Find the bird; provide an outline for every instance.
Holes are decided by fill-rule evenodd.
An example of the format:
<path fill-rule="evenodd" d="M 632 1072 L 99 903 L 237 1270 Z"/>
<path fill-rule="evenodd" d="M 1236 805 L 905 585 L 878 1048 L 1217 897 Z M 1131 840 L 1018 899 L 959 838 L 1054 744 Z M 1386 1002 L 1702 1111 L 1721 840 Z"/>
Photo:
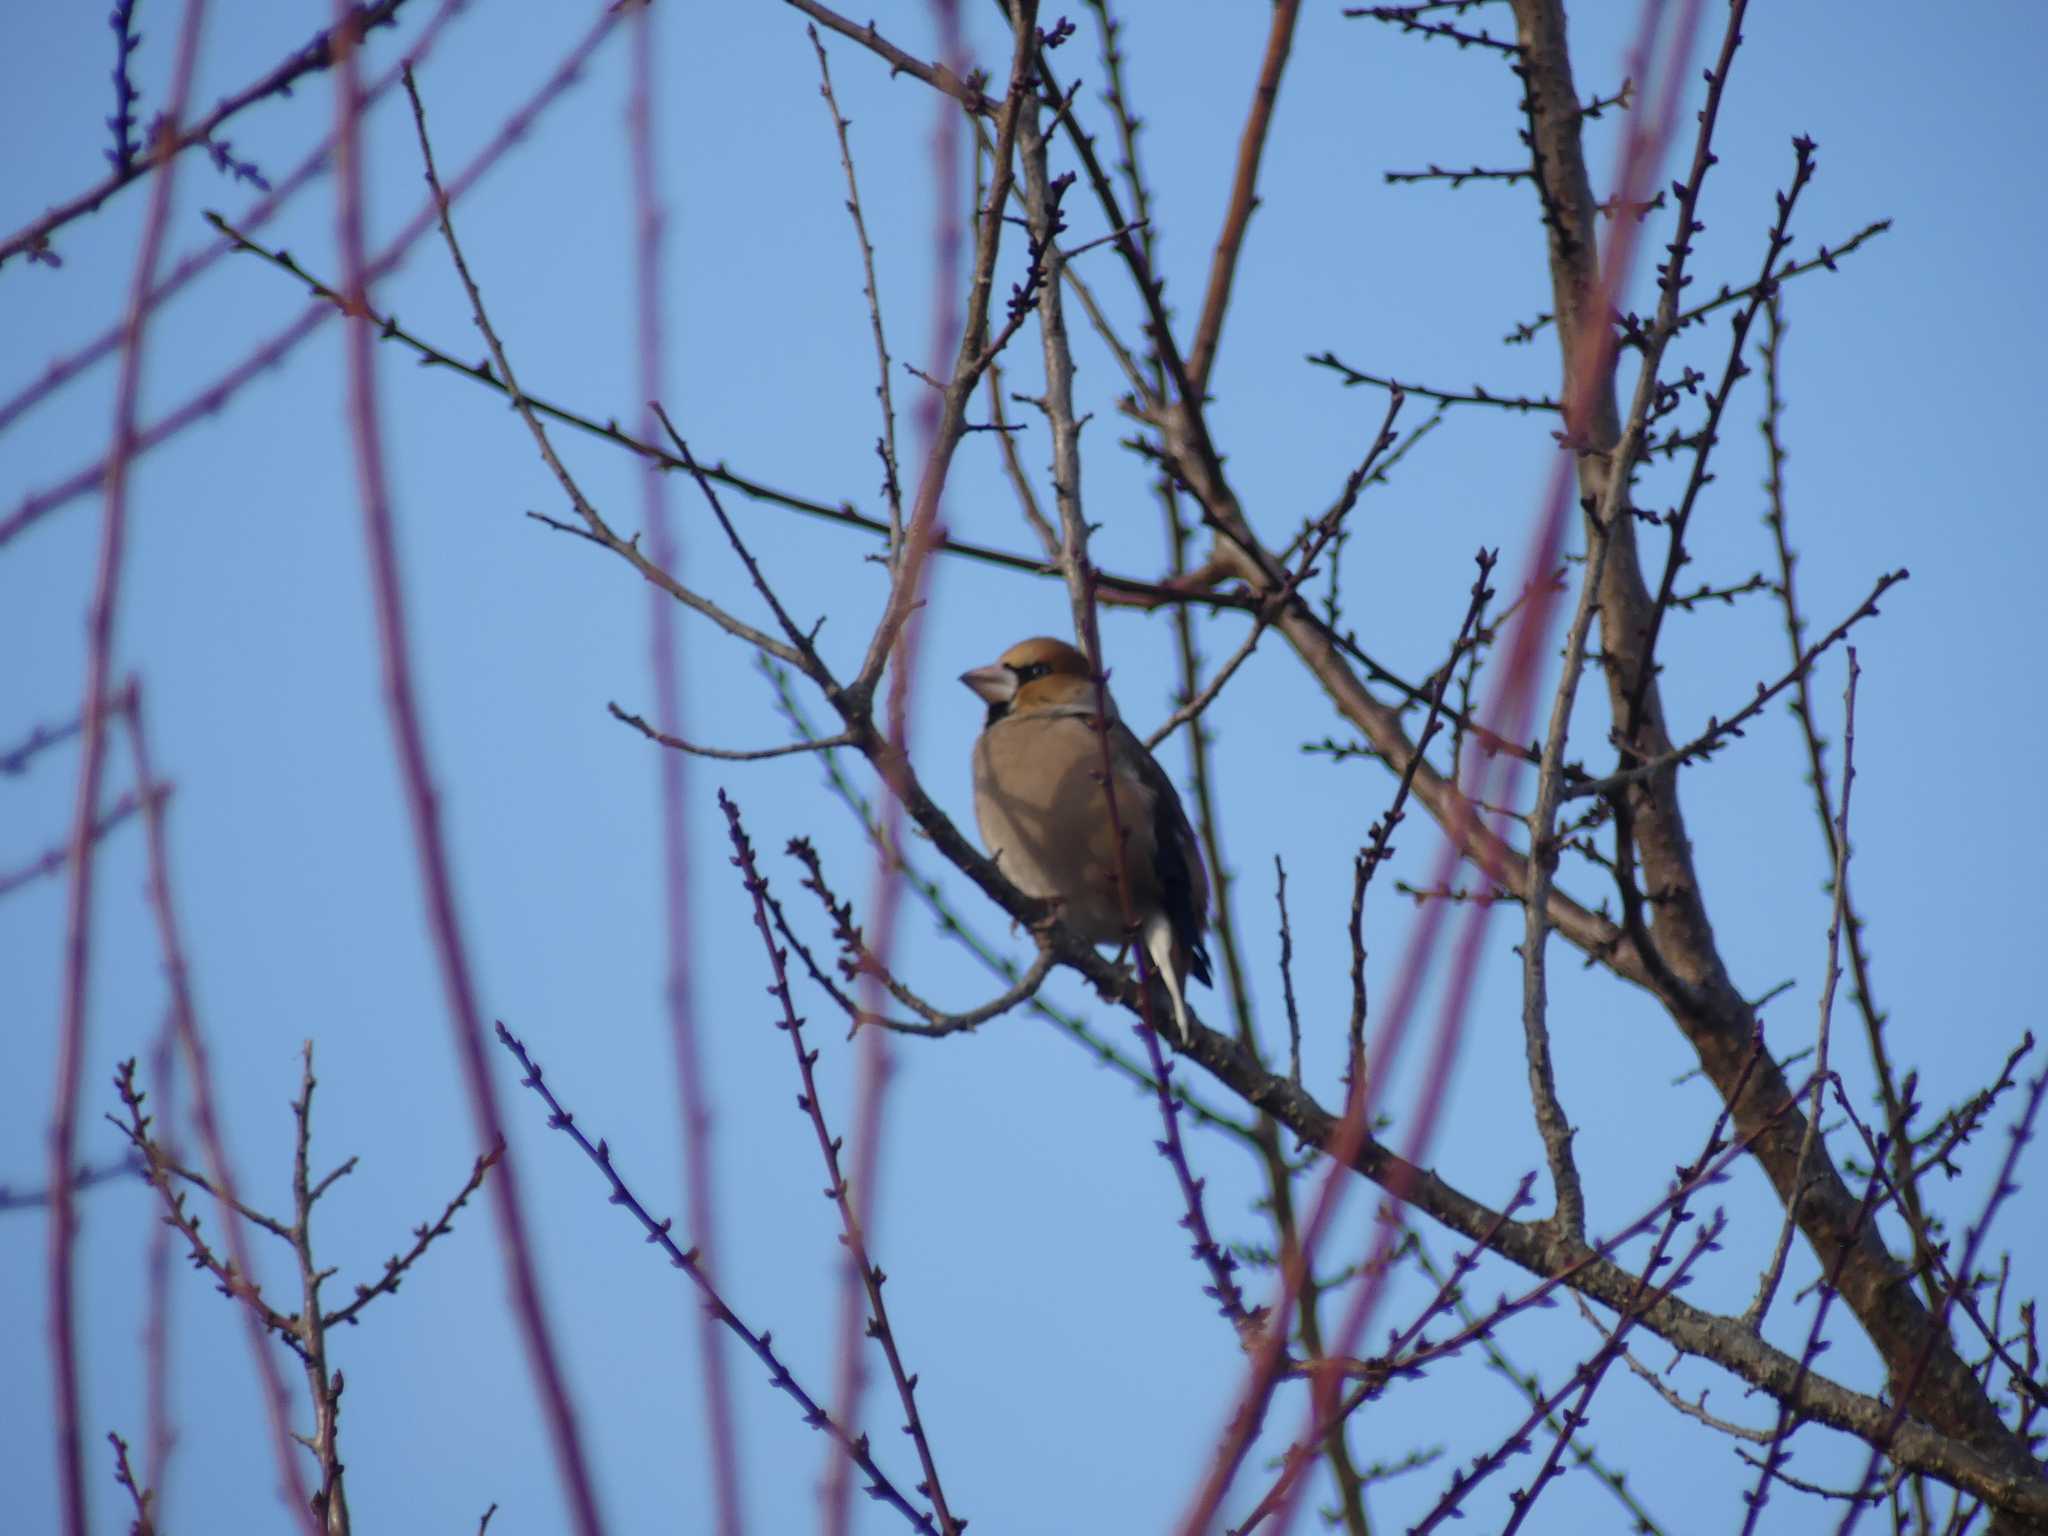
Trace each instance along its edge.
<path fill-rule="evenodd" d="M 1090 943 L 1125 945 L 1135 936 L 1166 987 L 1181 1044 L 1192 1043 L 1184 993 L 1187 977 L 1213 985 L 1205 944 L 1209 887 L 1200 847 L 1166 771 L 1120 719 L 1081 651 L 1055 638 L 1033 637 L 1008 648 L 994 663 L 964 672 L 960 680 L 989 706 L 972 754 L 974 807 L 983 842 L 1000 871 L 1026 895 L 1058 902 L 1065 922 Z M 1104 788 L 1103 712 L 1107 713 L 1109 779 L 1115 795 L 1115 821 Z M 1128 856 L 1123 860 L 1129 907 L 1117 877 L 1118 832 Z"/>

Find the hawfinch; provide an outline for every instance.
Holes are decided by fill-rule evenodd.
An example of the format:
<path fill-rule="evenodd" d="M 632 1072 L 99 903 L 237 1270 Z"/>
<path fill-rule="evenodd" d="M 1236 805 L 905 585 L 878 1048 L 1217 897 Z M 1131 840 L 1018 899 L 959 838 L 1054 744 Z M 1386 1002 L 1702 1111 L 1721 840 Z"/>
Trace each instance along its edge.
<path fill-rule="evenodd" d="M 1132 936 L 1116 871 L 1117 829 L 1123 834 L 1130 914 L 1137 937 L 1166 986 L 1182 1044 L 1191 1041 L 1183 994 L 1186 977 L 1212 982 L 1204 943 L 1209 887 L 1198 844 L 1169 778 L 1109 705 L 1108 761 L 1116 808 L 1114 824 L 1104 790 L 1097 687 L 1083 653 L 1055 639 L 1038 637 L 1016 644 L 991 665 L 965 672 L 960 680 L 989 704 L 986 725 L 973 750 L 974 805 L 983 841 L 998 867 L 1023 893 L 1061 903 L 1062 917 L 1079 935 L 1096 944 L 1125 944 Z"/>

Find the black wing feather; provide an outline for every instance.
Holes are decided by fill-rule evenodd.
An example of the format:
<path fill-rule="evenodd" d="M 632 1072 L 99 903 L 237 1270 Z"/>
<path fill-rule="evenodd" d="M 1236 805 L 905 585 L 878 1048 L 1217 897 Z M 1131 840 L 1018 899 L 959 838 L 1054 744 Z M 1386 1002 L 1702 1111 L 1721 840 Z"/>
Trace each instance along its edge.
<path fill-rule="evenodd" d="M 1197 902 L 1203 884 L 1200 872 L 1190 867 L 1189 856 L 1199 860 L 1194 833 L 1173 786 L 1157 762 L 1134 741 L 1130 744 L 1138 749 L 1139 777 L 1152 796 L 1154 860 L 1160 883 L 1163 906 L 1178 944 L 1187 952 L 1189 974 L 1206 985 L 1213 985 L 1210 963 L 1203 940 L 1207 914 Z"/>

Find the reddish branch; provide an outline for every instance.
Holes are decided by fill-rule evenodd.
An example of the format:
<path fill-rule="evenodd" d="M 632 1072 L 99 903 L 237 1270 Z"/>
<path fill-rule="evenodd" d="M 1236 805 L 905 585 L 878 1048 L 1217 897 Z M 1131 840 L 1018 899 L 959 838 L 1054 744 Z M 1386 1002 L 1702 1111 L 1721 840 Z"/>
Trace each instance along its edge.
<path fill-rule="evenodd" d="M 254 1276 L 253 1255 L 246 1227 L 247 1211 L 238 1197 L 238 1182 L 227 1151 L 209 1053 L 194 999 L 190 966 L 172 885 L 167 825 L 160 795 L 146 795 L 147 893 L 169 991 L 169 1028 L 184 1059 L 202 1151 L 221 1205 L 229 1249 L 241 1275 Z M 311 1523 L 311 1505 L 292 1431 L 284 1382 L 266 1337 L 265 1319 L 254 1304 L 242 1309 L 244 1333 L 262 1390 L 281 1492 L 296 1514 Z M 143 694 L 139 684 L 130 684 L 126 720 L 138 783 L 158 785 L 147 728 Z"/>
<path fill-rule="evenodd" d="M 1188 376 L 1198 391 L 1206 389 L 1214 362 L 1245 231 L 1258 200 L 1256 193 L 1258 172 L 1300 10 L 1300 0 L 1278 0 L 1273 7 L 1268 39 L 1251 107 L 1243 127 L 1227 211 L 1215 246 L 1204 303 L 1188 353 Z"/>
<path fill-rule="evenodd" d="M 356 312 L 344 329 L 348 420 L 355 452 L 375 606 L 385 699 L 426 908 L 429 934 L 442 974 L 451 1029 L 481 1143 L 491 1147 L 504 1142 L 503 1123 L 489 1069 L 475 983 L 465 943 L 411 668 L 410 645 L 376 396 L 373 332 L 364 313 L 369 275 L 363 239 L 364 177 L 355 50 L 343 49 L 337 74 L 338 232 L 343 274 L 342 291 Z M 579 1536 L 600 1536 L 602 1528 L 594 1485 L 541 1294 L 521 1203 L 516 1162 L 508 1156 L 493 1186 L 493 1205 L 515 1313 Z"/>
<path fill-rule="evenodd" d="M 127 530 L 129 471 L 135 454 L 149 294 L 168 232 L 175 177 L 176 130 L 188 107 L 205 10 L 204 0 L 187 0 L 179 33 L 168 107 L 147 161 L 156 174 L 128 294 L 93 595 L 87 619 L 86 679 L 81 710 L 81 753 L 71 825 L 63 961 L 63 986 L 49 1147 L 50 1206 L 48 1292 L 59 1496 L 67 1536 L 84 1536 L 89 1524 L 83 1448 L 84 1423 L 75 1287 L 77 1221 L 71 1177 L 76 1160 L 78 1101 L 87 1041 L 93 932 L 94 864 L 110 715 L 115 705 L 111 674 Z"/>
<path fill-rule="evenodd" d="M 680 753 L 663 753 L 658 764 L 665 959 L 664 995 L 676 1068 L 688 1220 L 713 1275 L 720 1247 L 711 1121 L 693 975 L 688 824 L 689 764 Z M 656 10 L 643 4 L 631 22 L 631 85 L 626 121 L 634 207 L 636 336 L 642 436 L 653 439 L 657 422 L 653 403 L 666 388 L 663 239 L 666 216 L 659 199 L 656 159 Z M 726 1338 L 709 1314 L 697 1318 L 718 1536 L 739 1536 L 745 1525 Z M 657 719 L 664 733 L 679 735 L 684 727 L 677 609 L 660 587 L 647 587 L 649 656 Z M 673 570 L 679 555 L 664 471 L 649 461 L 640 473 L 644 525 L 653 561 Z"/>

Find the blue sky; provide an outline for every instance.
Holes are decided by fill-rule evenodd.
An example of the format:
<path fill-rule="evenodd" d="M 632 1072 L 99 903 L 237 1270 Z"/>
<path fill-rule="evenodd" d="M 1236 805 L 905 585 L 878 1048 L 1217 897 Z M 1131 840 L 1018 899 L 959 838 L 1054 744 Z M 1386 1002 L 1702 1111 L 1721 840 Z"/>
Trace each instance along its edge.
<path fill-rule="evenodd" d="M 1796 133 L 1819 141 L 1820 175 L 1800 203 L 1795 254 L 1896 222 L 1832 273 L 1800 279 L 1786 298 L 1790 507 L 1806 612 L 1817 632 L 1903 565 L 1913 575 L 1861 630 L 1854 870 L 1895 1048 L 1937 1111 L 1993 1075 L 2024 1028 L 2043 913 L 2029 768 L 2048 750 L 2039 710 L 2039 259 L 2044 25 L 2022 2 L 1973 9 L 1969 24 L 1881 22 L 1863 7 L 1758 8 L 1730 84 L 1694 269 L 1700 290 L 1747 279 Z M 258 1203 L 282 1207 L 299 1049 L 316 1041 L 323 1160 L 362 1164 L 324 1206 L 319 1250 L 365 1277 L 441 1206 L 477 1152 L 426 936 L 384 713 L 333 325 L 138 468 L 117 664 L 145 678 L 170 811 L 179 897 L 241 1177 Z M 623 567 L 521 515 L 562 498 L 498 397 L 387 349 L 377 359 L 427 729 L 485 1009 L 505 1018 L 654 1206 L 681 1205 L 673 1071 L 662 1010 L 655 749 L 606 717 L 650 705 L 643 590 Z M 899 1043 L 889 1099 L 876 1251 L 951 1497 L 982 1531 L 1163 1528 L 1195 1482 L 1240 1368 L 1200 1291 L 1154 1113 L 1042 1021 Z M 1499 62 L 1311 7 L 1300 25 L 1213 387 L 1212 422 L 1254 522 L 1274 540 L 1323 507 L 1374 430 L 1383 400 L 1342 387 L 1304 355 L 1457 388 L 1549 393 L 1556 352 L 1500 338 L 1549 304 L 1531 194 L 1518 186 L 1388 187 L 1381 172 L 1439 165 L 1511 165 L 1513 81 Z M 770 5 L 660 9 L 669 405 L 700 455 L 799 493 L 878 508 L 875 376 L 836 152 L 800 16 Z M 817 1391 L 832 1379 L 835 1225 L 712 792 L 738 798 L 780 893 L 823 940 L 781 844 L 817 840 L 843 894 L 864 895 L 870 869 L 808 759 L 690 766 L 696 975 L 715 1117 L 723 1282 Z M 478 1210 L 341 1344 L 350 1502 L 363 1528 L 562 1527 L 487 1219 Z M 496 1061 L 555 1319 L 606 1509 L 619 1531 L 709 1524 L 692 1301 Z M 460 207 L 465 245 L 527 388 L 602 416 L 635 416 L 622 36 Z M 1344 930 L 1351 857 L 1392 783 L 1300 747 L 1338 728 L 1276 641 L 1253 658 L 1215 715 L 1227 839 L 1262 1029 L 1279 1028 L 1272 857 L 1287 867 L 1310 1069 L 1331 1091 L 1348 1003 Z M 1345 573 L 1349 618 L 1373 653 L 1411 676 L 1440 659 L 1483 544 L 1506 550 L 1505 587 L 1553 451 L 1545 419 L 1456 410 L 1358 510 Z M 1781 710 L 1695 776 L 1688 811 L 1718 937 L 1751 996 L 1793 980 L 1766 1025 L 1781 1055 L 1810 1041 L 1828 898 L 1798 740 Z M 1558 953 L 1554 1045 L 1598 1230 L 1629 1221 L 1695 1151 L 1713 1111 L 1668 1020 Z M 1148 126 L 1162 264 L 1185 335 L 1264 40 L 1265 8 L 1204 3 L 1128 9 L 1129 85 Z M 174 1528 L 281 1529 L 252 1370 L 225 1303 L 181 1268 Z M 111 41 L 98 8 L 37 7 L 0 58 L 9 230 L 101 173 Z M 929 353 L 932 95 L 853 46 L 829 43 L 850 120 L 894 352 Z M 0 550 L 0 745 L 76 711 L 99 506 L 68 506 Z M 913 748 L 926 784 L 966 812 L 977 703 L 949 680 L 1026 634 L 1058 630 L 1066 600 L 1055 582 L 943 564 L 933 591 Z M 1518 924 L 1499 917 L 1434 1163 L 1466 1190 L 1502 1201 L 1542 1153 L 1527 1112 L 1516 1008 Z M 97 1530 L 119 1519 L 100 1436 L 140 1433 L 145 1191 L 125 1185 L 84 1200 L 85 1379 Z M 0 1182 L 40 1182 L 61 970 L 62 882 L 0 903 Z M 419 72 L 444 169 L 465 163 L 585 29 L 593 8 L 479 3 Z M 102 850 L 83 1150 L 112 1157 L 114 1062 L 146 1049 L 164 1008 L 133 825 Z M 119 312 L 145 197 L 135 189 L 58 237 L 63 267 L 6 268 L 4 393 Z M 23 1530 L 55 1522 L 40 1229 L 0 1212 L 0 1479 Z M 151 334 L 145 416 L 174 407 L 298 312 L 291 280 L 248 259 L 222 264 L 162 312 Z M 1685 1440 L 1633 1381 L 1604 1389 L 1589 1435 L 1671 1529 L 1732 1522 L 1750 1479 L 1724 1443 Z M 865 537 L 728 497 L 790 606 L 849 670 L 884 585 Z M 1161 536 L 1143 465 L 1117 447 L 1119 379 L 1103 348 L 1077 328 L 1085 481 L 1106 568 L 1153 575 Z M 1666 641 L 1666 701 L 1682 735 L 1784 671 L 1784 639 L 1766 598 L 1676 621 Z M 1469 1456 L 1519 1418 L 1512 1390 L 1470 1364 L 1438 1372 L 1359 1416 L 1362 1461 L 1447 1442 Z M 1755 379 L 1733 405 L 1686 579 L 1724 584 L 1770 568 Z M 826 1448 L 749 1362 L 735 1358 L 748 1508 L 756 1530 L 809 1520 Z M 104 366 L 0 433 L 0 514 L 104 452 L 112 371 Z M 743 648 L 697 622 L 682 626 L 693 736 L 734 747 L 787 731 Z M 324 7 L 212 6 L 196 99 L 241 85 L 322 24 Z M 61 838 L 76 756 L 60 749 L 0 785 L 0 871 Z M 1159 620 L 1111 614 L 1104 625 L 1122 711 L 1143 729 L 1170 709 L 1171 645 Z M 426 241 L 375 296 L 435 341 L 480 357 L 460 288 Z M 970 439 L 948 491 L 955 533 L 1027 548 L 992 442 Z M 327 130 L 323 77 L 231 127 L 234 148 L 275 174 Z M 1723 1193 L 1742 1237 L 1701 1274 L 1694 1300 L 1739 1308 L 1774 1225 L 1748 1168 Z M 373 242 L 423 195 L 402 99 L 370 119 Z M 1213 1221 L 1232 1238 L 1263 1238 L 1252 1167 L 1234 1143 L 1190 1132 Z M 904 967 L 930 995 L 967 1005 L 991 983 L 912 905 Z M 762 618 L 701 506 L 675 486 L 687 579 Z M 183 166 L 170 249 L 202 245 L 247 192 L 196 159 Z M 1503 1336 L 1523 1367 L 1561 1379 L 1598 1337 L 1564 1312 L 1523 1318 Z M 1635 8 L 1586 5 L 1574 19 L 1581 92 L 1610 91 Z M 586 489 L 623 526 L 639 517 L 636 468 L 614 449 L 559 434 Z M 297 199 L 267 231 L 332 277 L 332 186 Z M 1618 1506 L 1575 1471 L 1544 1497 L 1544 1529 L 1626 1528 Z M 1997 1236 L 2036 1291 L 2040 1142 Z M 143 116 L 162 104 L 177 12 L 141 7 Z M 850 1119 L 850 1054 L 821 997 L 809 996 L 825 1094 Z M 1413 917 L 1375 890 L 1371 979 L 1384 996 Z M 1426 1509 L 1448 1462 L 1375 1491 L 1389 1528 Z M 1996 1133 L 1944 1194 L 1958 1228 L 1981 1207 Z M 1087 17 L 1059 60 L 1106 127 Z M 914 1482 L 890 1401 L 868 1405 L 886 1466 Z M 923 7 L 874 19 L 917 53 L 934 48 Z M 1393 873 L 1420 878 L 1436 845 L 1412 816 Z M 1868 1388 L 1872 1364 L 1844 1329 L 1829 1368 Z M 1850 1089 L 1868 1101 L 1853 1017 L 1835 1035 Z M 1717 372 L 1724 328 L 1690 332 L 1684 360 Z M 1754 1418 L 1737 1385 L 1698 1365 L 1680 1374 Z M 1843 657 L 1816 674 L 1822 718 L 1839 719 Z M 1069 983 L 1057 992 L 1121 1043 L 1127 1028 Z M 959 890 L 979 928 L 1021 955 L 999 913 Z M 971 7 L 971 51 L 998 69 L 1007 52 Z M 1112 255 L 1082 260 L 1128 321 Z M 1335 1251 L 1355 1253 L 1371 1204 L 1354 1198 Z M 1496 1522 L 1525 1460 L 1473 1505 Z M 370 66 L 410 44 L 424 0 Z M 1103 232 L 1091 203 L 1073 204 L 1078 238 Z M 1048 448 L 1034 424 L 1024 461 L 1042 476 Z M 1582 749 L 1598 763 L 1597 718 L 1582 711 Z"/>

